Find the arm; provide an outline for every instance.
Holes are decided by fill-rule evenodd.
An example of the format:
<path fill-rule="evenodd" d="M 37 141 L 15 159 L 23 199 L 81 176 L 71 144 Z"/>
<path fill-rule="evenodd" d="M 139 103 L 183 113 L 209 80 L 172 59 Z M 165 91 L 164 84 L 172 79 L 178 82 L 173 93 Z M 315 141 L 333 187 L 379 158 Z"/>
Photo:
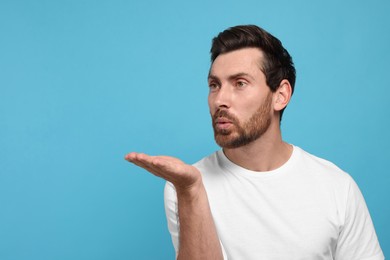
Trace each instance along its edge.
<path fill-rule="evenodd" d="M 180 222 L 179 250 L 178 255 L 178 260 L 187 259 L 223 259 L 220 243 L 212 217 L 207 196 L 202 180 L 200 172 L 194 167 L 186 164 L 175 158 L 164 156 L 150 156 L 143 154 L 131 153 L 126 155 L 125 159 L 172 183 L 175 187 L 177 195 L 178 205 L 178 211 Z"/>
<path fill-rule="evenodd" d="M 344 222 L 341 230 L 336 249 L 335 259 L 356 259 L 379 260 L 383 260 L 384 256 L 379 244 L 379 242 L 364 198 L 357 185 L 351 178 L 350 181 L 348 195 L 346 202 L 344 217 Z"/>

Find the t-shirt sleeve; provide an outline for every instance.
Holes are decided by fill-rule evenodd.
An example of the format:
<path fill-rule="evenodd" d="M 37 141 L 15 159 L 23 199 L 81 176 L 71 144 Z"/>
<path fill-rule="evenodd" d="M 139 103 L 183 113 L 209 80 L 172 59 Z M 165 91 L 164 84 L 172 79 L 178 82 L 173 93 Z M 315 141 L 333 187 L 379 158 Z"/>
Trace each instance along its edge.
<path fill-rule="evenodd" d="M 176 257 L 177 257 L 179 248 L 179 235 L 180 225 L 178 213 L 177 198 L 176 192 L 174 187 L 172 183 L 168 182 L 167 181 L 165 186 L 164 193 L 164 201 L 166 217 L 167 219 L 168 229 L 170 233 L 173 245 L 176 253 Z M 222 253 L 224 258 L 224 260 L 228 260 L 228 258 L 225 250 L 221 242 Z"/>
<path fill-rule="evenodd" d="M 168 182 L 167 181 L 165 186 L 164 193 L 164 202 L 165 210 L 167 221 L 168 229 L 170 233 L 173 245 L 177 256 L 178 251 L 179 247 L 179 221 L 177 203 L 177 197 L 175 189 L 172 183 Z"/>
<path fill-rule="evenodd" d="M 354 182 L 351 177 L 349 186 L 348 195 L 346 200 L 346 204 L 344 220 L 344 224 L 341 228 L 336 250 L 336 260 L 383 260 L 384 256 L 379 244 L 371 218 L 363 196 L 355 182 Z"/>

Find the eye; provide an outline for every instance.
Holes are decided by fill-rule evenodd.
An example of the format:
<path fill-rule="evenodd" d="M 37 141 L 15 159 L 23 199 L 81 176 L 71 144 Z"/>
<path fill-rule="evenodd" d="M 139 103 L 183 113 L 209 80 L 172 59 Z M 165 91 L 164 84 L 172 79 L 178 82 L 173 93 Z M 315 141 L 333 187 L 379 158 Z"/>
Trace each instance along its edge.
<path fill-rule="evenodd" d="M 236 83 L 236 87 L 241 88 L 245 88 L 243 87 L 247 86 L 247 82 L 242 80 L 238 80 Z"/>
<path fill-rule="evenodd" d="M 212 92 L 216 91 L 219 87 L 219 85 L 213 82 L 212 82 L 210 83 L 209 84 L 209 88 L 210 92 Z"/>

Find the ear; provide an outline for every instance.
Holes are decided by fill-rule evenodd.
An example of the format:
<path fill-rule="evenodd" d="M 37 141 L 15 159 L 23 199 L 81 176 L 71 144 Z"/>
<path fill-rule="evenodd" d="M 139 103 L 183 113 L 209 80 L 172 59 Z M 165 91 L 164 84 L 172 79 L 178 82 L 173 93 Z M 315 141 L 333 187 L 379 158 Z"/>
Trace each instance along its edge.
<path fill-rule="evenodd" d="M 285 80 L 282 80 L 278 88 L 274 93 L 274 110 L 276 111 L 280 111 L 285 108 L 288 104 L 291 98 L 292 94 L 292 89 L 291 85 L 288 80 L 284 79 Z"/>

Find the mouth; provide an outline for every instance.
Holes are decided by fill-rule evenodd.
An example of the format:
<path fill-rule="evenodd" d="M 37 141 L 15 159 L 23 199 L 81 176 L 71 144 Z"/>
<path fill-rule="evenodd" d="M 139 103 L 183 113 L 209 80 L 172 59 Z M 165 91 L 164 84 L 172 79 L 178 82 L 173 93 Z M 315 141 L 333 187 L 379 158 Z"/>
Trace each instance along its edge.
<path fill-rule="evenodd" d="M 232 126 L 233 124 L 233 122 L 228 119 L 223 117 L 220 117 L 215 120 L 215 127 L 219 129 L 226 129 Z"/>

